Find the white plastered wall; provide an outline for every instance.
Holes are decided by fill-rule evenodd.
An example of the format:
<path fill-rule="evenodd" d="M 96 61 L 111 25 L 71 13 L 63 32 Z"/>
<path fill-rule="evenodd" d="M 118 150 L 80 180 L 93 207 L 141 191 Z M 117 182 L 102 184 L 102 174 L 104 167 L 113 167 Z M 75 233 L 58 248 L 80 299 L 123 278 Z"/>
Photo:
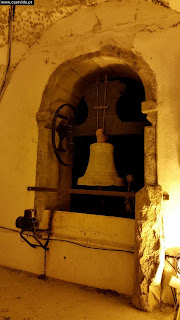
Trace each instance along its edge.
<path fill-rule="evenodd" d="M 180 76 L 178 60 L 180 50 L 179 35 L 178 16 L 172 10 L 141 1 L 139 5 L 138 15 L 136 12 L 136 4 L 133 0 L 128 7 L 125 2 L 114 1 L 106 3 L 93 7 L 83 7 L 72 15 L 58 22 L 43 33 L 41 37 L 26 53 L 23 57 L 18 44 L 14 47 L 13 55 L 19 56 L 23 60 L 17 65 L 1 101 L 0 134 L 1 154 L 0 158 L 1 176 L 0 192 L 1 196 L 1 226 L 13 228 L 17 216 L 22 215 L 25 208 L 34 208 L 34 194 L 27 192 L 27 186 L 35 186 L 35 180 L 38 134 L 36 116 L 40 106 L 43 92 L 51 74 L 61 63 L 86 53 L 98 51 L 104 46 L 111 44 L 123 49 L 132 51 L 136 54 L 143 57 L 155 74 L 158 85 L 158 124 L 157 129 L 158 181 L 162 188 L 170 194 L 170 200 L 164 206 L 164 217 L 166 246 L 180 246 L 180 240 L 178 233 L 180 178 L 179 164 L 180 144 L 179 122 L 180 118 L 179 100 L 179 91 Z M 38 249 L 34 250 L 21 243 L 18 234 L 11 235 L 3 231 L 0 235 L 3 246 L 0 255 L 0 263 L 12 267 L 39 273 L 42 273 L 42 252 L 37 253 Z M 99 28 L 97 17 L 102 22 Z"/>

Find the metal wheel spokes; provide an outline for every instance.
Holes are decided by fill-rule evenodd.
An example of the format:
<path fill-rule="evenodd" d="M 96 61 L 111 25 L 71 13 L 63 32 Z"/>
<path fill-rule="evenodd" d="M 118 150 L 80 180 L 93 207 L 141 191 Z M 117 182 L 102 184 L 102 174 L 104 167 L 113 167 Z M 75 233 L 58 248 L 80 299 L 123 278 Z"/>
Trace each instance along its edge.
<path fill-rule="evenodd" d="M 53 118 L 52 125 L 52 143 L 54 151 L 55 154 L 59 162 L 65 166 L 70 166 L 73 164 L 71 163 L 66 163 L 62 157 L 64 158 L 68 158 L 68 155 L 73 153 L 72 129 L 72 126 L 75 120 L 75 107 L 69 104 L 62 104 L 56 111 Z M 73 109 L 73 116 L 67 116 L 60 113 L 63 107 L 69 107 L 72 111 Z M 57 135 L 59 140 L 58 143 L 58 147 L 57 144 Z M 61 121 L 60 120 L 58 124 L 58 119 L 62 120 Z M 61 154 L 62 153 L 65 155 L 61 156 Z"/>

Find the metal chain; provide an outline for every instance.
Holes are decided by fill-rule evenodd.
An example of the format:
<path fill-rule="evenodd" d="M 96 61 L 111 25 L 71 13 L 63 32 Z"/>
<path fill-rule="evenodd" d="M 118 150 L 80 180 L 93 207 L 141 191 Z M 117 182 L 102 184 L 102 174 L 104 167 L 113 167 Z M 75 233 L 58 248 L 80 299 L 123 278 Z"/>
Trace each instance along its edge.
<path fill-rule="evenodd" d="M 46 260 L 47 254 L 46 253 L 47 249 L 45 249 L 44 256 L 44 278 L 46 278 Z"/>
<path fill-rule="evenodd" d="M 49 250 L 48 243 L 49 245 L 49 240 L 52 227 L 53 217 L 53 215 L 54 211 L 51 211 L 50 219 L 49 224 L 49 229 L 48 238 L 44 246 L 44 274 L 39 276 L 40 279 L 46 279 L 46 265 L 47 255 L 47 251 Z"/>
<path fill-rule="evenodd" d="M 97 107 L 100 107 L 99 106 L 99 78 L 97 75 L 97 83 L 96 81 L 97 87 Z M 99 127 L 99 109 L 97 108 L 97 130 Z"/>

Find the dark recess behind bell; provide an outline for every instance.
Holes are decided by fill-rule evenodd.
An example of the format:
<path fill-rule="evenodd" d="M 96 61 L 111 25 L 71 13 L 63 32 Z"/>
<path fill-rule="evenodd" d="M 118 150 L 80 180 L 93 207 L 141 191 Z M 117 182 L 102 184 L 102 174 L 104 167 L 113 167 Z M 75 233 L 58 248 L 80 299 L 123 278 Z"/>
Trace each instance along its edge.
<path fill-rule="evenodd" d="M 101 187 L 105 190 L 111 190 L 127 191 L 128 187 L 127 186 L 126 175 L 131 174 L 134 176 L 134 181 L 131 186 L 131 191 L 137 192 L 139 190 L 144 186 L 144 134 L 124 134 L 122 135 L 109 135 L 107 142 L 112 144 L 114 147 L 114 160 L 117 172 L 120 177 L 124 178 L 126 185 L 123 187 Z M 118 80 L 123 86 L 118 99 L 114 107 L 119 119 L 119 123 L 124 122 L 144 122 L 144 127 L 152 124 L 146 119 L 146 115 L 141 112 L 141 104 L 145 99 L 145 91 L 142 83 L 133 79 L 125 77 L 116 79 L 109 79 L 108 91 L 109 89 L 110 91 L 111 83 Z M 112 197 L 105 198 L 105 197 L 85 195 L 71 195 L 71 211 L 84 212 L 94 214 L 99 214 L 117 216 L 127 216 L 124 204 L 124 200 Z M 84 136 L 78 136 L 74 137 L 75 148 L 72 175 L 72 188 L 97 189 L 97 187 L 81 186 L 81 187 L 77 185 L 78 178 L 84 175 L 88 165 L 91 144 L 96 142 L 95 132 L 93 136 L 86 136 L 84 131 Z M 84 95 L 76 107 L 76 123 L 78 126 L 84 123 L 88 118 L 88 106 Z M 134 215 L 130 217 L 134 219 Z"/>
<path fill-rule="evenodd" d="M 88 106 L 85 100 L 85 99 L 84 95 L 78 104 L 76 108 L 75 115 L 76 120 L 76 124 L 79 125 L 83 124 L 86 120 L 88 116 Z"/>
<path fill-rule="evenodd" d="M 133 79 L 127 78 L 121 78 L 120 81 L 122 83 L 126 86 L 125 87 L 123 91 L 121 91 L 120 96 L 116 104 L 116 112 L 119 118 L 122 122 L 124 122 L 147 121 L 146 125 L 150 125 L 149 121 L 147 120 L 146 119 L 146 115 L 141 112 L 141 102 L 145 101 L 145 93 L 143 85 L 139 82 Z"/>
<path fill-rule="evenodd" d="M 116 81 L 120 81 L 120 83 L 124 84 L 124 90 L 121 91 L 118 99 L 116 103 L 115 109 L 120 121 L 125 122 L 138 122 L 140 121 L 145 122 L 144 125 L 149 127 L 151 124 L 146 118 L 147 115 L 141 112 L 141 104 L 145 99 L 145 93 L 144 88 L 142 83 L 136 80 L 129 78 L 125 77 L 121 78 L 111 79 L 108 80 L 110 86 L 111 82 Z M 88 116 L 88 106 L 84 95 L 79 102 L 76 108 L 76 124 L 79 125 L 83 124 L 87 120 Z"/>

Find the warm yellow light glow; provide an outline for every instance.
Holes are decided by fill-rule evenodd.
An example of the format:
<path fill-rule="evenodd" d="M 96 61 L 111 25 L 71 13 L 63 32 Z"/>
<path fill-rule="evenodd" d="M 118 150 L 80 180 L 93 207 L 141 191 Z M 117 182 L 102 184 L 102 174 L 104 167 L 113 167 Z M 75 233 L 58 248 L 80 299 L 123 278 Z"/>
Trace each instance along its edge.
<path fill-rule="evenodd" d="M 176 264 L 176 268 L 178 272 L 177 273 L 177 277 L 180 278 L 180 256 L 179 259 L 178 259 Z"/>
<path fill-rule="evenodd" d="M 176 278 L 178 277 L 172 276 L 169 283 L 170 286 L 177 289 L 180 289 L 180 279 Z"/>
<path fill-rule="evenodd" d="M 180 231 L 179 233 L 180 225 L 180 185 L 178 184 L 172 184 L 169 188 L 168 192 L 170 197 L 169 201 L 164 201 L 163 206 L 164 207 L 163 211 L 164 226 L 165 240 L 165 244 L 166 248 L 175 247 L 180 247 Z"/>

